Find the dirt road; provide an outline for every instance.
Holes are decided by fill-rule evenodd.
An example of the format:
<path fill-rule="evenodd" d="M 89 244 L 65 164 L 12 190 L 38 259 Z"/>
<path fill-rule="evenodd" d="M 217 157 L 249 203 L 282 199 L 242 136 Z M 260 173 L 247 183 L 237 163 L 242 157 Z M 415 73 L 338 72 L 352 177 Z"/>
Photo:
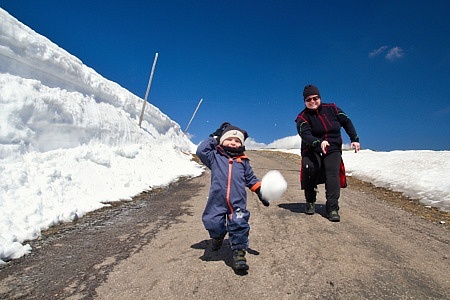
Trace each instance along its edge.
<path fill-rule="evenodd" d="M 0 267 L 0 299 L 287 299 L 450 299 L 450 227 L 429 221 L 390 204 L 361 186 L 350 186 L 341 192 L 341 223 L 333 223 L 324 218 L 324 192 L 321 186 L 314 216 L 304 214 L 304 198 L 299 187 L 298 161 L 271 153 L 248 151 L 255 172 L 260 179 L 269 170 L 278 169 L 288 182 L 288 189 L 282 199 L 266 207 L 259 203 L 256 195 L 248 192 L 248 207 L 251 213 L 250 249 L 247 256 L 250 269 L 246 275 L 236 274 L 231 267 L 232 258 L 227 239 L 219 252 L 211 252 L 207 233 L 201 222 L 201 214 L 205 204 L 209 187 L 209 172 L 198 178 L 182 181 L 165 190 L 139 196 L 135 201 L 91 214 L 73 224 L 66 224 L 54 229 L 40 240 L 32 243 L 33 254 Z"/>

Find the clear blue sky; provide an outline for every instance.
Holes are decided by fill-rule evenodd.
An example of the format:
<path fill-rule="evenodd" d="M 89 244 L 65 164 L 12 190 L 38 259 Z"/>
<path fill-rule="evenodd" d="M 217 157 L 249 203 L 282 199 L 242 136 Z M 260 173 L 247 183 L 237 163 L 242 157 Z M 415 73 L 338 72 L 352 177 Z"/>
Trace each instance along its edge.
<path fill-rule="evenodd" d="M 335 102 L 352 118 L 360 137 L 362 148 L 376 150 L 450 150 L 450 0 L 400 1 L 393 0 L 369 1 L 285 1 L 281 0 L 259 1 L 230 0 L 224 1 L 199 0 L 193 1 L 100 1 L 84 0 L 70 1 L 0 0 L 0 6 L 14 17 L 77 57 L 100 74 L 143 98 L 155 53 L 160 54 L 148 100 L 185 129 L 200 98 L 204 99 L 189 129 L 194 144 L 203 139 L 225 120 L 247 130 L 256 141 L 266 143 L 288 136 L 297 135 L 294 120 L 303 107 L 302 88 L 311 82 L 320 88 L 323 102 Z M 348 142 L 348 137 L 343 132 L 344 142 Z"/>

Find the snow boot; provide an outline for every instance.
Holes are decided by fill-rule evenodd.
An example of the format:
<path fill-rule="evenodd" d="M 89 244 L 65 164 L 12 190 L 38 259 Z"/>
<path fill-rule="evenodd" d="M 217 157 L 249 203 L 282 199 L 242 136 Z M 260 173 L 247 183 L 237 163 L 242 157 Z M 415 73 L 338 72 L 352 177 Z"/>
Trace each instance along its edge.
<path fill-rule="evenodd" d="M 315 212 L 315 202 L 306 202 L 306 208 L 305 213 L 309 215 L 313 215 Z"/>
<path fill-rule="evenodd" d="M 212 251 L 218 251 L 221 247 L 223 243 L 223 238 L 213 238 L 212 241 Z"/>
<path fill-rule="evenodd" d="M 332 222 L 340 222 L 340 217 L 337 211 L 336 210 L 332 210 L 328 215 L 328 219 Z"/>
<path fill-rule="evenodd" d="M 246 252 L 243 248 L 242 250 L 235 250 L 233 251 L 234 269 L 237 271 L 245 271 L 249 269 L 249 265 L 247 264 L 245 256 Z"/>

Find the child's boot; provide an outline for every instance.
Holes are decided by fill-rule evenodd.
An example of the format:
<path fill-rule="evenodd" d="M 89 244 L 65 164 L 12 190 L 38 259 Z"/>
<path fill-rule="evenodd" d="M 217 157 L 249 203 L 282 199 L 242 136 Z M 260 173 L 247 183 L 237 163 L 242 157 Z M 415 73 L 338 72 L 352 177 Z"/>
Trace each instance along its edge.
<path fill-rule="evenodd" d="M 242 250 L 234 250 L 233 254 L 234 266 L 235 270 L 240 271 L 244 271 L 249 269 L 249 266 L 246 261 L 245 254 L 246 253 L 244 249 L 240 249 Z"/>
<path fill-rule="evenodd" d="M 212 238 L 212 251 L 218 251 L 221 247 L 223 243 L 223 238 Z"/>

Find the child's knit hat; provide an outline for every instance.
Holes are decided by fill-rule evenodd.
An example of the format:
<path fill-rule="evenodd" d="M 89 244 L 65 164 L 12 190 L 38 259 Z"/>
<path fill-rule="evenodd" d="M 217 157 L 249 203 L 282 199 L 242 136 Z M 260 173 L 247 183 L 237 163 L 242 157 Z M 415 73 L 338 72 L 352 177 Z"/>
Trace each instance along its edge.
<path fill-rule="evenodd" d="M 224 129 L 224 130 L 220 138 L 220 144 L 222 144 L 224 140 L 231 137 L 235 137 L 239 139 L 240 140 L 242 145 L 244 145 L 245 140 L 248 138 L 248 135 L 246 131 L 239 128 L 235 126 L 229 125 Z"/>

